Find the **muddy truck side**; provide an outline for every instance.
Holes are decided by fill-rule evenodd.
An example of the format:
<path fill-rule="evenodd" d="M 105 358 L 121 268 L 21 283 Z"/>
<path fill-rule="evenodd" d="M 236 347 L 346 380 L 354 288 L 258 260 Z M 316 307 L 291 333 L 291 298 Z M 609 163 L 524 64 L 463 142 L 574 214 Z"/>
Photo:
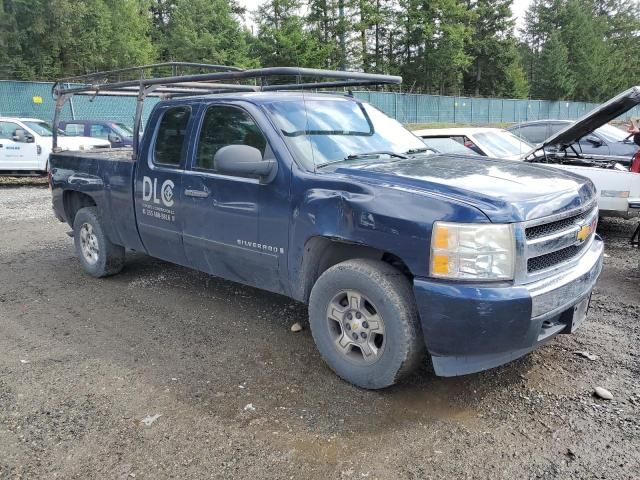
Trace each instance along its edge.
<path fill-rule="evenodd" d="M 138 149 L 56 153 L 51 156 L 51 184 L 54 213 L 72 227 L 78 258 L 86 271 L 97 278 L 117 273 L 125 266 L 125 251 L 135 251 L 237 282 L 285 295 L 308 305 L 310 329 L 322 358 L 340 377 L 360 387 L 375 389 L 392 385 L 429 357 L 438 376 L 464 375 L 497 366 L 524 355 L 559 334 L 574 332 L 586 318 L 591 292 L 602 268 L 603 244 L 595 231 L 598 216 L 596 192 L 589 179 L 543 166 L 490 159 L 436 154 L 397 122 L 375 108 L 350 96 L 258 91 L 163 100 L 154 106 Z"/>

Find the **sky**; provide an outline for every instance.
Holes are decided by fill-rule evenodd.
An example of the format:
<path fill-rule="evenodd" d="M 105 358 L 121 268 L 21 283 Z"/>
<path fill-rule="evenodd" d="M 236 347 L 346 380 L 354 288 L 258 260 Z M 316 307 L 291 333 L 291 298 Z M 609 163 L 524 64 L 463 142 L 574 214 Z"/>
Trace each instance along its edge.
<path fill-rule="evenodd" d="M 516 17 L 516 28 L 522 28 L 524 20 L 524 14 L 531 0 L 513 0 L 513 9 L 514 17 Z M 238 0 L 239 4 L 244 7 L 247 8 L 248 12 L 245 16 L 245 22 L 250 28 L 253 24 L 252 16 L 250 12 L 254 10 L 266 0 Z"/>

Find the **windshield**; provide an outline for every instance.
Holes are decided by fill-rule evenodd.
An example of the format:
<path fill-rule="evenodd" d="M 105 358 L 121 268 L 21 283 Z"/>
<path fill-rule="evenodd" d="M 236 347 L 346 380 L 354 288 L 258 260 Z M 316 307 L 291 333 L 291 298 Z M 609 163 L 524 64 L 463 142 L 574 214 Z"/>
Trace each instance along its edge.
<path fill-rule="evenodd" d="M 308 168 L 312 170 L 319 166 L 341 161 L 354 156 L 371 152 L 387 152 L 402 154 L 412 150 L 425 151 L 424 143 L 400 124 L 372 106 L 338 97 L 334 99 L 314 99 L 303 102 L 293 101 L 279 101 L 266 105 L 277 126 L 283 133 L 285 140 L 295 156 Z M 377 161 L 382 154 L 360 158 L 364 161 Z"/>
<path fill-rule="evenodd" d="M 131 128 L 124 124 L 120 123 L 114 123 L 112 126 L 114 130 L 115 130 L 117 134 L 123 137 L 133 137 L 133 131 Z"/>
<path fill-rule="evenodd" d="M 503 130 L 497 130 L 499 131 L 476 133 L 474 136 L 480 148 L 485 151 L 491 156 L 501 158 L 520 155 L 528 152 L 532 149 L 532 145 L 522 140 L 511 133 Z"/>
<path fill-rule="evenodd" d="M 616 127 L 609 124 L 605 124 L 594 131 L 608 142 L 616 142 L 623 141 L 630 135 L 622 130 Z"/>
<path fill-rule="evenodd" d="M 477 155 L 477 153 L 461 144 L 455 140 L 448 138 L 430 137 L 432 138 L 423 138 L 424 143 L 430 148 L 442 153 L 456 153 L 468 155 Z"/>
<path fill-rule="evenodd" d="M 51 127 L 47 123 L 43 122 L 29 121 L 22 122 L 29 128 L 37 134 L 41 136 L 48 137 L 53 136 L 53 132 Z"/>

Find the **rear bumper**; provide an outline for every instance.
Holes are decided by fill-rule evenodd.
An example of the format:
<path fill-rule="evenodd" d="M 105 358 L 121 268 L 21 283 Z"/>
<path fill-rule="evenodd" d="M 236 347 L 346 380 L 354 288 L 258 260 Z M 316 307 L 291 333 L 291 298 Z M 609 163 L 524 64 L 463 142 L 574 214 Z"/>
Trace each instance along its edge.
<path fill-rule="evenodd" d="M 414 289 L 426 345 L 431 356 L 436 374 L 443 376 L 454 376 L 472 373 L 501 365 L 528 353 L 557 334 L 570 332 L 576 306 L 589 297 L 602 268 L 603 241 L 597 236 L 587 251 L 572 269 L 551 277 L 526 285 L 487 286 L 483 284 L 466 284 L 419 279 L 414 279 Z"/>

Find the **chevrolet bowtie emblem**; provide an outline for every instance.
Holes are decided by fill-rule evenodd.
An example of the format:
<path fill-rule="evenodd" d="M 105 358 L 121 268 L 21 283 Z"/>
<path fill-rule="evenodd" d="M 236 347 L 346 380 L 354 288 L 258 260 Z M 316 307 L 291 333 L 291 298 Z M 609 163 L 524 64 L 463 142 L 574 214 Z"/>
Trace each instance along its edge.
<path fill-rule="evenodd" d="M 578 232 L 577 231 L 576 237 L 579 242 L 584 242 L 589 236 L 592 230 L 590 225 L 583 225 Z"/>

